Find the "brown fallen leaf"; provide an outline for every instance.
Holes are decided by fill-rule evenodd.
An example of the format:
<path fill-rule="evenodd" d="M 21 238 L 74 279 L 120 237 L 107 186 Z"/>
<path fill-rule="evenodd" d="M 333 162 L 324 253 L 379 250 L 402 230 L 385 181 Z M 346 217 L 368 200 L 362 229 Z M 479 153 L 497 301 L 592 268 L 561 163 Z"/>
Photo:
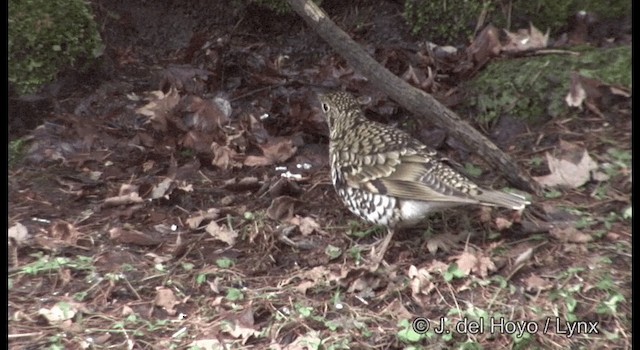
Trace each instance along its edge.
<path fill-rule="evenodd" d="M 220 217 L 220 209 L 214 208 L 210 208 L 206 211 L 199 211 L 197 214 L 190 217 L 185 221 L 190 229 L 198 229 L 203 220 L 214 220 Z"/>
<path fill-rule="evenodd" d="M 287 196 L 281 196 L 274 199 L 267 210 L 267 215 L 270 219 L 278 221 L 286 221 L 290 220 L 293 216 L 295 205 L 297 205 L 299 201 L 293 197 Z"/>
<path fill-rule="evenodd" d="M 77 244 L 79 233 L 73 225 L 69 223 L 62 221 L 56 221 L 50 228 L 49 233 L 51 237 L 59 241 L 72 246 Z"/>
<path fill-rule="evenodd" d="M 572 226 L 568 226 L 563 228 L 555 227 L 550 230 L 550 234 L 555 238 L 563 242 L 578 243 L 584 243 L 589 242 L 593 240 L 592 236 L 579 231 L 579 230 Z"/>
<path fill-rule="evenodd" d="M 150 97 L 150 102 L 146 105 L 137 109 L 136 108 L 136 113 L 148 116 L 151 123 L 154 129 L 159 131 L 166 132 L 167 130 L 167 122 L 170 117 L 170 113 L 172 113 L 174 108 L 180 100 L 180 97 L 178 92 L 173 86 L 167 94 L 166 94 L 159 90 L 151 92 Z"/>
<path fill-rule="evenodd" d="M 464 250 L 456 259 L 456 263 L 459 269 L 465 273 L 465 275 L 469 275 L 473 269 L 474 269 L 478 262 L 478 258 L 473 254 Z"/>
<path fill-rule="evenodd" d="M 133 192 L 126 195 L 124 195 L 113 197 L 106 198 L 103 203 L 104 207 L 124 205 L 129 204 L 142 203 L 145 201 L 141 198 L 137 192 Z"/>
<path fill-rule="evenodd" d="M 511 221 L 501 217 L 497 217 L 495 220 L 495 224 L 498 231 L 503 231 L 510 228 L 513 224 L 513 221 Z"/>
<path fill-rule="evenodd" d="M 238 237 L 238 233 L 235 231 L 225 226 L 218 225 L 215 221 L 211 220 L 205 229 L 206 233 L 207 232 L 213 237 L 221 241 L 226 243 L 230 246 L 234 245 L 237 237 Z"/>
<path fill-rule="evenodd" d="M 549 281 L 542 278 L 537 275 L 534 274 L 525 279 L 526 290 L 530 292 L 535 292 L 549 290 L 552 286 L 553 284 Z"/>
<path fill-rule="evenodd" d="M 508 52 L 518 52 L 544 48 L 548 46 L 549 32 L 549 28 L 545 34 L 544 34 L 531 23 L 529 29 L 521 29 L 514 33 L 508 31 L 505 28 L 504 31 L 507 36 L 508 41 L 503 45 L 502 50 Z"/>
<path fill-rule="evenodd" d="M 236 156 L 236 152 L 227 146 L 220 145 L 214 141 L 211 145 L 211 150 L 213 154 L 212 164 L 222 169 L 228 169 L 232 167 L 236 166 L 236 162 L 234 160 Z"/>
<path fill-rule="evenodd" d="M 424 295 L 428 295 L 435 289 L 435 285 L 433 281 L 433 278 L 427 269 L 423 268 L 419 269 L 412 264 L 409 268 L 407 275 L 410 279 L 410 285 L 412 297 L 417 301 L 420 302 L 422 301 L 421 297 Z"/>
<path fill-rule="evenodd" d="M 461 271 L 468 275 L 472 272 L 476 273 L 482 277 L 487 277 L 489 273 L 498 270 L 493 262 L 489 257 L 485 256 L 481 253 L 474 254 L 470 252 L 466 251 L 459 255 L 456 259 L 456 263 Z"/>
<path fill-rule="evenodd" d="M 157 290 L 156 296 L 154 301 L 154 305 L 162 308 L 166 311 L 168 315 L 173 316 L 175 315 L 177 311 L 174 307 L 180 303 L 171 289 L 162 287 L 158 287 Z"/>
<path fill-rule="evenodd" d="M 562 140 L 561 139 L 554 156 L 547 152 L 546 156 L 549 169 L 552 172 L 548 175 L 533 178 L 543 186 L 550 187 L 578 188 L 591 179 L 591 172 L 598 169 L 598 164 L 592 159 L 584 148 Z"/>
<path fill-rule="evenodd" d="M 163 197 L 168 198 L 169 194 L 167 192 L 170 188 L 173 182 L 173 179 L 166 177 L 159 183 L 154 186 L 153 187 L 150 197 L 152 199 L 158 199 Z"/>
<path fill-rule="evenodd" d="M 254 318 L 253 312 L 253 308 L 250 306 L 244 309 L 240 314 L 236 316 L 232 323 L 227 323 L 227 327 L 225 327 L 225 332 L 236 338 L 242 339 L 241 343 L 244 345 L 248 340 L 252 336 L 261 334 L 260 333 L 259 329 L 256 328 Z"/>
<path fill-rule="evenodd" d="M 294 155 L 297 149 L 293 144 L 292 139 L 281 137 L 271 138 L 266 144 L 259 145 L 263 153 L 263 156 L 247 156 L 244 162 L 244 165 L 249 166 L 266 166 L 286 161 Z"/>
<path fill-rule="evenodd" d="M 131 244 L 141 246 L 156 246 L 163 243 L 164 241 L 153 237 L 149 235 L 142 232 L 138 231 L 127 230 L 120 227 L 116 227 L 109 230 L 109 235 L 111 239 L 120 244 Z"/>
<path fill-rule="evenodd" d="M 451 247 L 465 239 L 467 235 L 462 233 L 457 235 L 450 233 L 444 233 L 442 234 L 436 234 L 429 238 L 426 244 L 427 248 L 430 253 L 435 255 L 440 248 L 447 253 L 451 248 Z"/>
<path fill-rule="evenodd" d="M 394 298 L 392 302 L 390 303 L 383 309 L 378 313 L 381 315 L 386 315 L 391 317 L 397 320 L 410 319 L 414 317 L 414 314 L 410 312 L 399 298 Z"/>
<path fill-rule="evenodd" d="M 211 133 L 219 130 L 229 121 L 227 116 L 217 103 L 211 100 L 206 100 L 196 96 L 188 96 L 183 99 L 181 105 L 184 105 L 183 111 L 187 113 L 184 119 L 185 125 L 198 131 L 206 133 Z"/>
<path fill-rule="evenodd" d="M 19 246 L 23 246 L 28 240 L 30 236 L 26 227 L 22 223 L 17 223 L 8 229 L 8 235 L 9 241 L 11 245 Z"/>
<path fill-rule="evenodd" d="M 565 101 L 569 107 L 577 107 L 581 109 L 584 101 L 587 95 L 585 90 L 581 83 L 578 72 L 571 72 L 571 77 L 570 90 L 566 97 L 565 96 Z"/>
<path fill-rule="evenodd" d="M 489 58 L 498 56 L 502 48 L 502 44 L 500 43 L 498 30 L 494 25 L 489 24 L 478 34 L 472 43 L 466 50 L 467 55 L 470 60 L 481 65 L 488 61 Z"/>
<path fill-rule="evenodd" d="M 311 217 L 301 217 L 296 215 L 287 222 L 298 226 L 300 231 L 303 236 L 307 236 L 315 231 L 322 234 L 328 234 L 322 230 L 320 225 Z"/>

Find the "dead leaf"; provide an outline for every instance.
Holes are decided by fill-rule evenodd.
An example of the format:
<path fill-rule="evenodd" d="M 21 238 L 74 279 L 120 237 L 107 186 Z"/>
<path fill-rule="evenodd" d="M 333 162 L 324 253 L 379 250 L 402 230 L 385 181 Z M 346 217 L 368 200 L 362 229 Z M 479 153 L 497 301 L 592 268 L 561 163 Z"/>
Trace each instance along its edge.
<path fill-rule="evenodd" d="M 441 274 L 447 271 L 449 267 L 447 264 L 438 260 L 434 260 L 429 266 L 427 269 L 428 272 L 436 273 Z"/>
<path fill-rule="evenodd" d="M 20 223 L 17 223 L 8 229 L 8 236 L 10 243 L 17 246 L 21 246 L 27 241 L 29 237 L 28 230 L 25 226 Z"/>
<path fill-rule="evenodd" d="M 560 144 L 556 151 L 554 156 L 547 152 L 546 156 L 549 169 L 552 172 L 548 175 L 533 178 L 542 185 L 548 187 L 552 187 L 556 186 L 568 188 L 577 188 L 583 185 L 590 180 L 592 171 L 597 170 L 598 165 L 589 155 L 585 149 L 560 139 Z"/>
<path fill-rule="evenodd" d="M 267 143 L 260 145 L 264 156 L 247 156 L 244 162 L 244 165 L 249 166 L 265 166 L 286 161 L 294 155 L 297 149 L 290 138 L 278 137 L 270 139 Z"/>
<path fill-rule="evenodd" d="M 223 186 L 227 190 L 239 192 L 244 191 L 255 191 L 259 189 L 262 185 L 258 178 L 253 176 L 248 176 L 240 179 L 236 177 L 224 181 Z"/>
<path fill-rule="evenodd" d="M 548 46 L 549 28 L 544 35 L 530 22 L 530 29 L 521 29 L 516 33 L 512 33 L 505 29 L 504 30 L 507 36 L 508 42 L 502 46 L 502 51 L 511 52 L 518 52 L 544 48 Z"/>
<path fill-rule="evenodd" d="M 308 289 L 317 285 L 317 283 L 316 282 L 308 281 L 303 281 L 295 287 L 294 288 L 295 290 L 304 295 Z"/>
<path fill-rule="evenodd" d="M 411 290 L 412 296 L 416 301 L 421 302 L 422 295 L 429 295 L 435 288 L 431 274 L 424 268 L 419 269 L 412 264 L 409 268 L 407 275 L 411 279 L 409 283 Z"/>
<path fill-rule="evenodd" d="M 307 236 L 316 231 L 319 233 L 326 234 L 326 232 L 322 230 L 320 226 L 313 218 L 309 217 L 304 217 L 296 216 L 287 221 L 288 222 L 299 227 L 299 229 L 303 236 Z"/>
<path fill-rule="evenodd" d="M 386 315 L 391 317 L 396 320 L 411 319 L 416 316 L 407 310 L 407 309 L 399 298 L 394 298 L 392 302 L 387 305 L 384 309 L 379 312 L 380 315 Z"/>
<path fill-rule="evenodd" d="M 169 92 L 165 94 L 161 91 L 153 91 L 150 95 L 150 102 L 146 105 L 137 109 L 136 108 L 136 113 L 144 115 L 149 117 L 149 120 L 155 130 L 165 132 L 167 131 L 167 121 L 170 117 L 169 113 L 172 113 L 174 108 L 180 100 L 179 92 L 175 88 L 171 88 Z"/>
<path fill-rule="evenodd" d="M 285 222 L 289 220 L 293 217 L 294 209 L 295 206 L 298 202 L 298 200 L 292 197 L 288 196 L 281 196 L 274 199 L 267 210 L 267 215 L 270 219 L 278 221 L 283 221 Z"/>
<path fill-rule="evenodd" d="M 510 228 L 513 224 L 513 221 L 511 221 L 501 217 L 497 217 L 495 220 L 495 224 L 498 231 L 503 231 Z"/>
<path fill-rule="evenodd" d="M 225 331 L 226 332 L 236 338 L 242 339 L 243 346 L 251 336 L 255 335 L 259 335 L 261 333 L 255 327 L 253 312 L 253 307 L 248 307 L 235 318 L 232 325 L 227 324 Z"/>
<path fill-rule="evenodd" d="M 478 258 L 473 254 L 469 252 L 465 251 L 460 254 L 456 260 L 456 263 L 459 269 L 465 273 L 465 275 L 469 275 L 471 271 L 475 268 L 478 263 Z"/>
<path fill-rule="evenodd" d="M 414 68 L 411 64 L 405 72 L 401 77 L 405 81 L 415 86 L 422 87 L 424 90 L 423 84 L 428 80 L 427 76 L 423 70 L 418 68 Z"/>
<path fill-rule="evenodd" d="M 456 259 L 456 263 L 461 271 L 468 275 L 472 272 L 476 273 L 482 277 L 487 277 L 489 273 L 498 270 L 493 262 L 489 257 L 485 256 L 481 253 L 474 254 L 470 252 L 466 251 L 459 255 Z"/>
<path fill-rule="evenodd" d="M 549 281 L 544 279 L 534 274 L 525 279 L 526 290 L 530 292 L 535 292 L 548 290 L 554 285 Z"/>
<path fill-rule="evenodd" d="M 207 232 L 213 237 L 221 241 L 226 243 L 230 246 L 234 245 L 237 237 L 238 237 L 238 233 L 231 229 L 225 226 L 218 225 L 215 221 L 211 221 L 204 230 Z"/>
<path fill-rule="evenodd" d="M 220 217 L 220 209 L 214 208 L 210 208 L 205 212 L 201 211 L 197 214 L 188 218 L 186 221 L 187 224 L 190 229 L 198 229 L 203 220 L 214 220 Z"/>
<path fill-rule="evenodd" d="M 530 260 L 533 255 L 533 248 L 529 248 L 525 250 L 525 251 L 518 255 L 513 265 L 516 266 L 522 265 L 526 262 Z"/>
<path fill-rule="evenodd" d="M 78 303 L 74 303 L 63 301 L 57 303 L 49 309 L 45 308 L 39 309 L 38 314 L 42 316 L 52 325 L 57 325 L 65 321 L 68 321 L 73 319 L 79 310 Z"/>
<path fill-rule="evenodd" d="M 579 74 L 575 71 L 571 73 L 571 77 L 570 90 L 566 97 L 565 96 L 565 101 L 569 107 L 575 107 L 582 108 L 582 104 L 586 97 L 586 92 L 580 81 Z"/>
<path fill-rule="evenodd" d="M 211 149 L 213 156 L 212 164 L 222 169 L 228 169 L 236 165 L 234 159 L 236 156 L 236 152 L 227 146 L 223 146 L 213 142 L 211 145 Z"/>
<path fill-rule="evenodd" d="M 589 242 L 593 240 L 592 236 L 581 232 L 573 226 L 562 227 L 564 228 L 555 227 L 550 230 L 550 234 L 555 238 L 563 242 L 578 243 L 584 243 Z"/>
<path fill-rule="evenodd" d="M 498 56 L 502 48 L 502 46 L 499 40 L 499 35 L 498 30 L 494 25 L 489 24 L 481 31 L 472 43 L 466 50 L 468 58 L 472 61 L 483 65 L 489 58 Z"/>
<path fill-rule="evenodd" d="M 166 194 L 170 187 L 173 182 L 172 178 L 168 178 L 163 179 L 163 181 L 153 187 L 151 194 L 151 199 L 158 199 L 164 197 L 168 199 L 168 194 Z"/>
<path fill-rule="evenodd" d="M 180 303 L 176 297 L 171 289 L 162 287 L 157 288 L 157 293 L 154 301 L 154 305 L 163 308 L 170 316 L 174 316 L 177 311 L 174 307 Z"/>
<path fill-rule="evenodd" d="M 133 192 L 126 195 L 124 195 L 113 197 L 106 198 L 103 203 L 104 207 L 115 206 L 130 204 L 143 203 L 144 201 L 137 192 Z"/>
<path fill-rule="evenodd" d="M 69 223 L 63 221 L 59 221 L 51 225 L 49 233 L 51 235 L 49 236 L 55 239 L 68 245 L 76 245 L 79 237 L 79 233 L 73 225 Z"/>
<path fill-rule="evenodd" d="M 228 117 L 216 102 L 210 100 L 206 100 L 196 96 L 187 96 L 183 101 L 185 107 L 183 109 L 187 114 L 184 118 L 184 122 L 186 126 L 205 133 L 210 133 L 217 130 L 220 130 L 224 124 L 228 123 Z"/>
<path fill-rule="evenodd" d="M 135 314 L 135 312 L 131 307 L 127 305 L 123 305 L 122 307 L 122 311 L 121 311 L 120 315 L 126 317 Z"/>
<path fill-rule="evenodd" d="M 497 270 L 497 268 L 493 261 L 490 257 L 486 256 L 482 256 L 479 260 L 479 265 L 478 263 L 477 268 L 475 271 L 482 277 L 487 277 L 490 272 L 498 271 Z"/>
<path fill-rule="evenodd" d="M 427 242 L 427 248 L 431 254 L 436 254 L 439 248 L 446 252 L 450 250 L 451 246 L 456 244 L 462 241 L 466 238 L 466 235 L 462 234 L 457 235 L 449 233 L 442 234 L 438 234 L 431 237 L 429 239 Z"/>

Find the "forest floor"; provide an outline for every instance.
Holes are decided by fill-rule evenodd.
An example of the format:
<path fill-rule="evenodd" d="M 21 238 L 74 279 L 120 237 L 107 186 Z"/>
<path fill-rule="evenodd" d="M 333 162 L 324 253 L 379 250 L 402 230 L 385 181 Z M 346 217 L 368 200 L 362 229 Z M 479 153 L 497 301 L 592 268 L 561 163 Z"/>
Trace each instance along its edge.
<path fill-rule="evenodd" d="M 357 95 L 371 97 L 365 111 L 372 118 L 399 126 L 462 166 L 474 181 L 487 187 L 504 188 L 509 184 L 479 158 L 436 126 L 414 122 L 400 106 L 374 90 L 294 14 L 278 15 L 253 6 L 240 13 L 219 2 L 93 2 L 106 46 L 104 64 L 90 74 L 69 74 L 53 95 L 36 105 L 13 101 L 10 107 L 10 137 L 25 150 L 9 162 L 9 348 L 14 349 L 332 349 L 631 348 L 631 101 L 624 88 L 601 84 L 570 112 L 516 130 L 502 124 L 480 125 L 518 164 L 548 186 L 541 195 L 528 194 L 532 204 L 522 212 L 467 207 L 432 215 L 423 226 L 397 233 L 386 255 L 386 264 L 374 272 L 368 270 L 370 246 L 384 236 L 384 230 L 358 220 L 340 203 L 331 184 L 327 152 L 328 130 L 315 95 L 319 89 L 347 89 Z M 465 73 L 483 68 L 462 53 L 442 61 L 410 34 L 397 3 L 385 0 L 374 6 L 358 1 L 328 10 L 330 17 L 390 70 L 433 95 L 455 111 L 461 62 L 469 63 Z M 501 139 L 495 128 L 504 128 L 510 137 Z"/>

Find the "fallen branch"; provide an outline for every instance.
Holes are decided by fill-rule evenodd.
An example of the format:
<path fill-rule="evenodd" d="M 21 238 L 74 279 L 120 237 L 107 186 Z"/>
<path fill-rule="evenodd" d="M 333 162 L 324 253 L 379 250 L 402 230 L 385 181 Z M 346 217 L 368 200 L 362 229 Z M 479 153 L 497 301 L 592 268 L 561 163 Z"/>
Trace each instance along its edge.
<path fill-rule="evenodd" d="M 287 0 L 294 10 L 305 20 L 307 24 L 348 62 L 355 69 L 368 79 L 377 88 L 385 93 L 413 114 L 427 119 L 437 125 L 443 126 L 455 137 L 461 140 L 468 146 L 473 149 L 490 164 L 499 169 L 515 187 L 538 194 L 540 193 L 540 186 L 528 174 L 521 170 L 513 160 L 488 139 L 464 121 L 454 112 L 445 107 L 430 95 L 412 86 L 389 71 L 372 58 L 369 54 L 336 25 L 330 19 L 317 5 L 310 0 Z"/>

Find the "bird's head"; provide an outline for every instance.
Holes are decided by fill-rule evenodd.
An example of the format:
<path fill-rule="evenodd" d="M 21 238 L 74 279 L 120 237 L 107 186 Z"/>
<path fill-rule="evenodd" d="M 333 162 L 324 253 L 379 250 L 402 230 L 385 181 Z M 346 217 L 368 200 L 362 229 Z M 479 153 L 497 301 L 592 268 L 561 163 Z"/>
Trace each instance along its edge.
<path fill-rule="evenodd" d="M 355 123 L 357 118 L 361 117 L 362 113 L 358 102 L 352 95 L 346 92 L 338 91 L 339 92 L 322 93 L 317 95 L 321 104 L 321 108 L 324 113 L 328 123 L 331 134 L 339 129 L 348 128 Z"/>

